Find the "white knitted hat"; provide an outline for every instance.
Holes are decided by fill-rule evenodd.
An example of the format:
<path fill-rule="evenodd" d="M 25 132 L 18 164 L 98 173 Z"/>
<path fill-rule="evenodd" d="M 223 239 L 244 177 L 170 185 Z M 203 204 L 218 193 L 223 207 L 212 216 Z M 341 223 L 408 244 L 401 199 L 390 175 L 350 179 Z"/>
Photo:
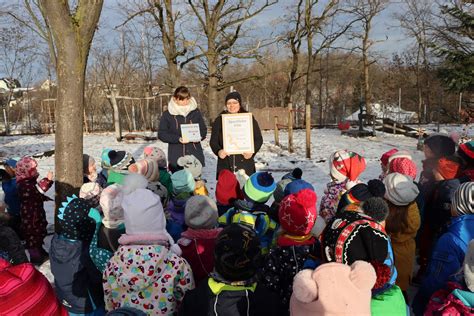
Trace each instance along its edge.
<path fill-rule="evenodd" d="M 399 173 L 392 173 L 387 175 L 383 181 L 386 188 L 385 199 L 386 199 L 395 205 L 402 206 L 409 204 L 415 200 L 419 193 L 419 189 L 410 177 Z"/>

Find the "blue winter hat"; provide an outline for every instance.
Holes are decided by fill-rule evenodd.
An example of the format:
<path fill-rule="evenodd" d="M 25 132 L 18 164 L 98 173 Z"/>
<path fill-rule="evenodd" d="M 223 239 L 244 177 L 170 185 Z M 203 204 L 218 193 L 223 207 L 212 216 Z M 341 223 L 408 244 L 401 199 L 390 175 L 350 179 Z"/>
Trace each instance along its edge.
<path fill-rule="evenodd" d="M 304 180 L 300 179 L 297 179 L 287 184 L 284 191 L 285 196 L 292 194 L 295 194 L 304 189 L 309 189 L 313 191 L 315 191 L 313 186 L 309 183 Z"/>
<path fill-rule="evenodd" d="M 263 203 L 267 202 L 270 197 L 276 189 L 276 184 L 271 174 L 267 172 L 258 172 L 253 174 L 252 174 L 245 184 L 243 190 L 246 198 L 258 203 Z"/>
<path fill-rule="evenodd" d="M 16 168 L 16 165 L 18 160 L 17 159 L 9 158 L 11 159 L 7 159 L 5 162 L 5 166 L 6 165 L 12 168 Z"/>
<path fill-rule="evenodd" d="M 188 170 L 184 169 L 176 172 L 171 175 L 171 180 L 173 188 L 174 193 L 177 194 L 185 192 L 190 193 L 194 191 L 195 189 L 195 181 L 193 176 Z"/>

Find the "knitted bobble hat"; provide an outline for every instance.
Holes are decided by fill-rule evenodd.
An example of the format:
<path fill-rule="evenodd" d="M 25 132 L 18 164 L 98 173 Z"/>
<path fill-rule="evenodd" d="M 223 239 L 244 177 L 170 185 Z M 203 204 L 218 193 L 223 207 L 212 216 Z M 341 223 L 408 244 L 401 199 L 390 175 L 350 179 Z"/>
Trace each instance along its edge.
<path fill-rule="evenodd" d="M 314 191 L 314 187 L 311 184 L 304 180 L 298 179 L 296 179 L 285 186 L 284 192 L 285 196 L 289 195 L 290 194 L 295 194 L 304 189 L 309 189 L 313 191 Z"/>
<path fill-rule="evenodd" d="M 379 197 L 372 197 L 365 201 L 362 205 L 362 209 L 364 213 L 372 218 L 376 221 L 379 222 L 383 222 L 387 217 L 389 213 L 389 207 L 387 203 L 383 198 Z"/>
<path fill-rule="evenodd" d="M 310 232 L 314 225 L 317 215 L 316 207 L 317 197 L 314 191 L 309 189 L 303 189 L 297 193 L 286 196 L 281 202 L 278 214 L 281 227 L 287 232 L 293 235 L 300 236 L 305 236 Z"/>
<path fill-rule="evenodd" d="M 276 187 L 274 180 L 271 174 L 267 172 L 257 172 L 250 176 L 244 186 L 244 191 L 245 197 L 251 201 L 259 203 L 266 203 L 273 193 Z"/>
<path fill-rule="evenodd" d="M 236 91 L 235 91 L 228 93 L 225 99 L 226 104 L 228 100 L 233 99 L 238 101 L 241 106 L 242 106 L 242 101 L 240 93 Z"/>

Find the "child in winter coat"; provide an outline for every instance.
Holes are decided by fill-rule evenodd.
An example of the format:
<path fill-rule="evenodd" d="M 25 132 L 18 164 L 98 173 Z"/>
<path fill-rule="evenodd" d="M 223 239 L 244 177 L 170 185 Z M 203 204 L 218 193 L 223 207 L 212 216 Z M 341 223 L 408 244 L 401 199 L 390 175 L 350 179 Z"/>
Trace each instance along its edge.
<path fill-rule="evenodd" d="M 7 206 L 7 211 L 10 217 L 8 225 L 14 229 L 17 234 L 21 234 L 20 227 L 21 222 L 20 209 L 20 201 L 18 196 L 16 180 L 15 176 L 17 160 L 9 158 L 5 162 L 5 167 L 6 177 L 2 181 L 2 188 L 5 194 L 4 201 Z"/>
<path fill-rule="evenodd" d="M 328 223 L 322 235 L 323 252 L 326 260 L 330 262 L 335 262 L 347 264 L 351 264 L 358 260 L 362 260 L 371 263 L 376 271 L 377 279 L 372 290 L 372 296 L 371 307 L 373 315 L 386 315 L 390 314 L 399 315 L 404 315 L 406 312 L 406 307 L 402 292 L 398 286 L 392 285 L 394 273 L 393 267 L 387 264 L 394 264 L 390 256 L 390 240 L 384 229 L 384 221 L 378 222 L 383 218 L 374 219 L 375 216 L 366 203 L 374 199 L 381 199 L 379 198 L 371 198 L 359 206 L 363 209 L 349 210 L 347 209 L 339 213 Z M 351 207 L 355 205 L 348 205 Z"/>
<path fill-rule="evenodd" d="M 293 284 L 293 293 L 291 297 L 290 310 L 292 316 L 305 316 L 328 315 L 338 316 L 353 315 L 371 315 L 371 290 L 376 281 L 376 274 L 373 267 L 369 263 L 362 261 L 355 261 L 351 266 L 339 263 L 327 263 L 320 266 L 315 270 L 304 269 L 295 276 Z"/>
<path fill-rule="evenodd" d="M 28 259 L 25 253 L 25 250 L 17 234 L 12 228 L 8 226 L 10 215 L 5 212 L 5 204 L 0 199 L 0 258 L 2 258 L 13 264 L 18 264 L 28 262 Z"/>
<path fill-rule="evenodd" d="M 122 202 L 126 231 L 119 239 L 120 246 L 108 263 L 103 275 L 103 281 L 106 306 L 109 311 L 122 307 L 131 307 L 152 315 L 173 315 L 177 310 L 186 292 L 194 287 L 194 282 L 191 270 L 187 262 L 179 256 L 181 252 L 179 247 L 165 230 L 166 220 L 161 203 L 160 198 L 149 190 L 145 189 L 145 186 L 132 184 L 133 185 L 124 187 L 124 196 Z"/>
<path fill-rule="evenodd" d="M 258 282 L 257 273 L 261 260 L 260 240 L 253 229 L 239 224 L 230 224 L 217 237 L 214 254 L 215 262 L 215 267 L 209 278 L 201 283 L 197 288 L 186 293 L 178 315 L 243 315 L 277 315 L 277 297 Z"/>
<path fill-rule="evenodd" d="M 207 134 L 207 128 L 201 113 L 197 106 L 196 100 L 192 97 L 188 88 L 180 85 L 175 91 L 168 105 L 168 109 L 163 114 L 159 122 L 158 137 L 161 141 L 168 143 L 168 154 L 169 170 L 173 172 L 179 169 L 177 161 L 181 157 L 187 155 L 194 155 L 205 167 L 205 161 L 203 152 L 200 141 L 195 142 L 191 142 L 183 137 L 181 130 L 181 125 L 192 124 L 198 124 L 199 126 L 201 141 L 205 139 Z"/>
<path fill-rule="evenodd" d="M 125 231 L 123 209 L 121 205 L 123 195 L 121 191 L 121 186 L 117 184 L 113 184 L 104 189 L 100 196 L 100 208 L 103 213 L 103 218 L 98 211 L 92 213 L 88 215 L 95 221 L 96 225 L 95 231 L 91 241 L 89 253 L 91 258 L 98 270 L 102 273 L 105 269 L 107 263 L 119 246 L 118 240 Z"/>
<path fill-rule="evenodd" d="M 0 295 L 0 310 L 2 315 L 37 315 L 60 316 L 66 316 L 70 315 L 64 307 L 59 303 L 54 291 L 49 282 L 43 274 L 37 270 L 33 264 L 27 262 L 15 264 L 12 264 L 5 260 L 0 258 Z"/>
<path fill-rule="evenodd" d="M 148 146 L 144 148 L 144 159 L 151 159 L 156 161 L 158 165 L 159 171 L 159 177 L 158 181 L 165 186 L 169 194 L 173 193 L 173 189 L 171 180 L 171 176 L 167 169 L 167 162 L 165 153 L 161 149 L 157 147 Z"/>
<path fill-rule="evenodd" d="M 235 206 L 218 218 L 219 226 L 224 227 L 234 223 L 239 223 L 247 226 L 255 230 L 260 239 L 262 251 L 267 253 L 274 240 L 274 234 L 279 225 L 269 217 L 269 207 L 265 204 L 274 192 L 276 185 L 273 178 L 269 172 L 257 172 L 250 177 L 245 184 L 243 190 L 244 196 L 244 200 L 236 200 L 234 203 Z"/>
<path fill-rule="evenodd" d="M 98 175 L 96 167 L 96 162 L 94 158 L 93 157 L 86 154 L 83 154 L 83 183 L 96 182 L 98 178 Z"/>
<path fill-rule="evenodd" d="M 426 271 L 426 275 L 414 300 L 413 309 L 416 315 L 422 315 L 426 305 L 431 295 L 445 284 L 449 277 L 456 273 L 460 268 L 465 256 L 469 242 L 474 238 L 474 182 L 467 182 L 462 184 L 455 192 L 452 199 L 451 210 L 452 219 L 445 232 L 438 240 L 433 250 L 430 262 Z"/>
<path fill-rule="evenodd" d="M 67 198 L 67 200 L 58 211 L 57 220 L 60 226 L 59 232 L 54 235 L 51 244 L 50 253 L 51 271 L 53 275 L 58 298 L 71 315 L 105 315 L 101 274 L 96 268 L 89 255 L 89 245 L 94 232 L 94 222 L 89 216 L 92 208 L 86 200 L 73 196 Z"/>
<path fill-rule="evenodd" d="M 235 174 L 227 169 L 223 169 L 219 173 L 216 186 L 215 195 L 217 203 L 218 212 L 219 216 L 223 215 L 226 212 L 231 208 L 234 207 L 234 202 L 237 200 L 241 200 L 244 198 L 243 193 L 240 186 Z"/>
<path fill-rule="evenodd" d="M 329 163 L 331 180 L 328 184 L 321 201 L 319 214 L 327 222 L 329 222 L 335 214 L 337 209 L 338 204 L 341 197 L 346 191 L 350 189 L 359 182 L 358 178 L 365 169 L 366 165 L 366 162 L 364 158 L 355 152 L 344 150 L 339 150 L 332 154 L 329 159 Z"/>
<path fill-rule="evenodd" d="M 427 307 L 423 315 L 473 315 L 474 297 L 473 293 L 474 291 L 474 242 L 472 239 L 469 243 L 468 251 L 466 253 L 463 265 L 462 270 L 453 277 L 454 281 L 449 281 L 444 287 L 433 294 Z"/>
<path fill-rule="evenodd" d="M 191 173 L 186 170 L 180 170 L 172 174 L 171 178 L 173 186 L 173 193 L 167 207 L 167 216 L 169 219 L 167 223 L 167 230 L 176 242 L 181 237 L 181 233 L 186 229 L 185 222 L 185 206 L 187 201 L 193 194 L 195 187 L 195 181 Z"/>
<path fill-rule="evenodd" d="M 262 284 L 279 295 L 279 298 L 281 315 L 288 315 L 290 298 L 292 293 L 293 278 L 298 272 L 304 268 L 305 263 L 308 259 L 321 261 L 321 251 L 319 241 L 310 234 L 313 227 L 317 216 L 316 205 L 317 198 L 315 192 L 309 189 L 303 189 L 297 193 L 286 196 L 280 203 L 279 215 L 280 223 L 282 230 L 277 238 L 277 246 L 272 248 L 267 256 L 266 261 L 262 269 Z"/>
<path fill-rule="evenodd" d="M 182 250 L 182 256 L 191 266 L 196 284 L 199 285 L 201 281 L 207 279 L 209 275 L 213 270 L 214 266 L 214 249 L 216 239 L 222 228 L 216 228 L 218 215 L 216 203 L 207 196 L 199 195 L 191 197 L 187 202 L 185 209 L 185 222 L 188 229 L 182 233 L 178 243 Z"/>
<path fill-rule="evenodd" d="M 390 237 L 393 248 L 395 260 L 395 264 L 398 274 L 396 283 L 404 293 L 407 299 L 407 291 L 410 285 L 414 265 L 416 245 L 415 238 L 420 225 L 420 214 L 416 203 L 414 202 L 419 193 L 418 188 L 410 177 L 397 173 L 390 173 L 385 177 L 384 182 L 386 189 L 385 198 L 388 202 L 389 208 L 390 209 L 385 228 Z"/>
<path fill-rule="evenodd" d="M 195 195 L 204 195 L 209 196 L 208 191 L 206 185 L 205 186 L 206 180 L 202 178 L 202 165 L 200 161 L 193 155 L 185 155 L 187 156 L 180 157 L 177 162 L 178 166 L 184 169 L 189 171 L 193 176 L 195 180 L 195 189 L 193 193 Z"/>
<path fill-rule="evenodd" d="M 124 177 L 129 173 L 128 168 L 131 164 L 136 163 L 131 153 L 124 151 L 119 151 L 111 150 L 108 152 L 108 156 L 110 164 L 110 169 L 108 170 L 107 181 L 108 185 L 116 183 L 123 184 Z"/>
<path fill-rule="evenodd" d="M 47 254 L 42 247 L 43 241 L 47 234 L 46 228 L 47 226 L 46 214 L 42 203 L 51 199 L 42 194 L 48 190 L 53 185 L 53 172 L 48 172 L 47 177 L 37 182 L 39 174 L 37 170 L 37 161 L 30 157 L 24 157 L 17 162 L 16 171 L 16 176 L 18 195 L 20 199 L 21 226 L 20 227 L 23 239 L 26 241 L 26 247 L 30 255 L 31 262 L 40 264 L 47 259 Z"/>

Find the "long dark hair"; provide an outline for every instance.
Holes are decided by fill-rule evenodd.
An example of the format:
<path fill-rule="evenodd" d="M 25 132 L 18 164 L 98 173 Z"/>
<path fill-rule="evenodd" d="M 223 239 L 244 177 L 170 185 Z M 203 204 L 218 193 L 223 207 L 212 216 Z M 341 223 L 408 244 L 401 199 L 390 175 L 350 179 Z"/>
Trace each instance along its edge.
<path fill-rule="evenodd" d="M 389 212 L 388 216 L 386 220 L 386 224 L 385 229 L 388 234 L 394 234 L 399 233 L 405 231 L 408 227 L 408 211 L 409 205 L 401 206 L 395 205 L 389 201 L 387 201 L 389 208 Z"/>

